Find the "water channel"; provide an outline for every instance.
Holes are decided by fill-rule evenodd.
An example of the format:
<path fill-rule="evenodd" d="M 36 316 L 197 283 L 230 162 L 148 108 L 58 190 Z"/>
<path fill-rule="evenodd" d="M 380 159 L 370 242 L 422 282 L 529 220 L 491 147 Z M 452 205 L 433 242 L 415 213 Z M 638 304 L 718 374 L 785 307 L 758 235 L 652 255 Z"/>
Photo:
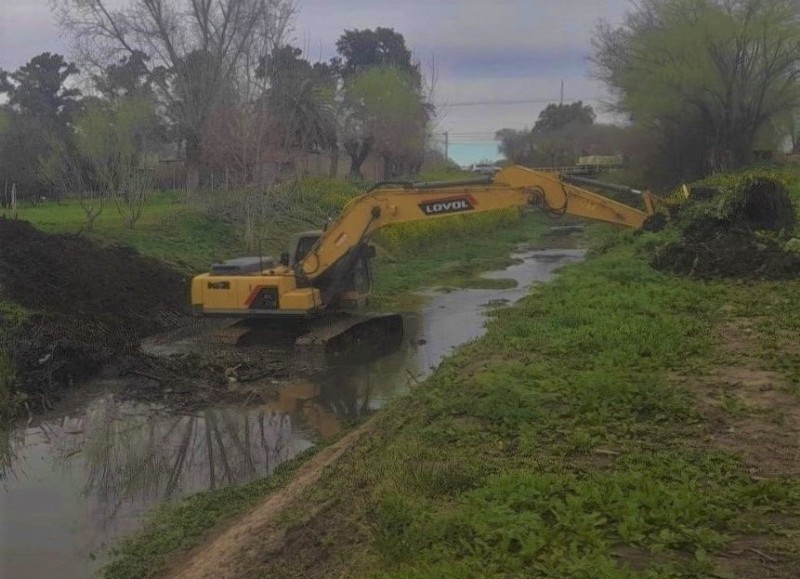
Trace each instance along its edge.
<path fill-rule="evenodd" d="M 136 529 L 153 507 L 197 492 L 245 482 L 269 475 L 280 463 L 341 430 L 343 423 L 375 412 L 425 378 L 456 347 L 483 334 L 488 306 L 511 304 L 525 295 L 533 284 L 549 281 L 560 266 L 580 260 L 584 252 L 578 249 L 530 250 L 515 255 L 520 262 L 502 271 L 486 273 L 487 278 L 513 278 L 518 284 L 513 289 L 430 291 L 423 309 L 405 316 L 406 336 L 399 350 L 364 365 L 339 368 L 318 376 L 295 376 L 276 385 L 279 393 L 275 401 L 255 407 L 214 407 L 181 415 L 159 406 L 121 401 L 115 394 L 121 378 L 101 377 L 71 393 L 54 411 L 0 433 L 0 579 L 84 579 L 92 576 L 107 561 L 109 548 L 124 535 Z"/>

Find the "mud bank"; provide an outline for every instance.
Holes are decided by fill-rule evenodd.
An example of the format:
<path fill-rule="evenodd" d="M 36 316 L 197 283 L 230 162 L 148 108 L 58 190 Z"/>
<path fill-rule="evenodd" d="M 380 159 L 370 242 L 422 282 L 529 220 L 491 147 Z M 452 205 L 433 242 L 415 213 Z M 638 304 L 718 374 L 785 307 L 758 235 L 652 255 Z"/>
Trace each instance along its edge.
<path fill-rule="evenodd" d="M 133 249 L 120 246 L 102 247 L 79 235 L 49 235 L 22 221 L 0 219 L 0 301 L 13 304 L 23 312 L 21 319 L 7 315 L 0 316 L 0 343 L 15 370 L 17 391 L 24 395 L 23 400 L 31 410 L 48 408 L 63 389 L 84 380 L 117 355 L 134 351 L 143 337 L 177 327 L 187 322 L 187 278 L 160 262 L 142 256 Z"/>

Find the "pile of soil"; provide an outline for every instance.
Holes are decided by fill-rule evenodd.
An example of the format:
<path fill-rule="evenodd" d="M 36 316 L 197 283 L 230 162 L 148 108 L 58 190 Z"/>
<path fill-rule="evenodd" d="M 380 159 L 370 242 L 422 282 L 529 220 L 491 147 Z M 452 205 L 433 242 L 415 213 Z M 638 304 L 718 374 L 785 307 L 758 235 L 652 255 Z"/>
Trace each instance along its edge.
<path fill-rule="evenodd" d="M 784 250 L 787 240 L 795 230 L 797 214 L 788 191 L 782 183 L 767 177 L 757 177 L 741 181 L 737 186 L 726 189 L 706 186 L 692 189 L 690 200 L 674 211 L 671 217 L 671 227 L 678 229 L 680 233 L 679 241 L 671 243 L 657 251 L 651 265 L 657 269 L 701 279 L 726 278 L 776 280 L 800 278 L 800 255 Z"/>
<path fill-rule="evenodd" d="M 17 303 L 33 313 L 22 328 L 15 330 L 11 338 L 3 329 L 4 320 L 0 319 L 0 336 L 5 335 L 6 347 L 17 370 L 18 385 L 34 405 L 54 392 L 94 373 L 102 364 L 118 354 L 134 351 L 142 338 L 184 324 L 188 319 L 188 280 L 161 262 L 142 256 L 131 247 L 102 247 L 81 236 L 71 234 L 49 235 L 22 221 L 0 219 L 0 296 L 5 300 Z"/>
<path fill-rule="evenodd" d="M 761 241 L 741 231 L 733 231 L 706 238 L 685 238 L 679 243 L 669 245 L 657 253 L 652 263 L 656 269 L 699 279 L 732 278 L 747 280 L 783 280 L 800 278 L 800 254 L 786 252 L 779 243 L 768 241 Z"/>

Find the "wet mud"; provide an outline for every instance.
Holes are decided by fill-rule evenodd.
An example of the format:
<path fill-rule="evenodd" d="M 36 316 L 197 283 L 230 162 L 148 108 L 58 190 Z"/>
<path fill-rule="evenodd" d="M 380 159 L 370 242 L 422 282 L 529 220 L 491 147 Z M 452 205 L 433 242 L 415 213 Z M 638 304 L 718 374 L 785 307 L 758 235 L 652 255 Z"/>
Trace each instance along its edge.
<path fill-rule="evenodd" d="M 187 279 L 161 262 L 143 256 L 131 248 L 121 246 L 101 247 L 83 236 L 72 234 L 51 235 L 40 231 L 27 222 L 0 218 L 0 298 L 20 305 L 30 313 L 21 326 L 0 309 L 0 346 L 15 367 L 19 391 L 25 394 L 28 408 L 35 411 L 51 406 L 65 388 L 73 386 L 95 373 L 101 366 L 120 354 L 133 352 L 143 337 L 188 324 L 186 291 Z"/>

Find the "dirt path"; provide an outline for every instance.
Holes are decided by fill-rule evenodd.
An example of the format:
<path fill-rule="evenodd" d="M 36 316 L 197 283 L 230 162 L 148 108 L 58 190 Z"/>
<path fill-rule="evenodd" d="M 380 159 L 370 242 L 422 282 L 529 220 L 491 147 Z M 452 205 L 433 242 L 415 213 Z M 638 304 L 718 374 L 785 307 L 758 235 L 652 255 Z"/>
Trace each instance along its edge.
<path fill-rule="evenodd" d="M 283 547 L 285 531 L 276 524 L 280 514 L 296 502 L 305 491 L 319 480 L 325 468 L 337 460 L 355 443 L 372 429 L 373 420 L 371 420 L 335 443 L 325 448 L 299 468 L 288 485 L 271 495 L 263 502 L 175 562 L 160 577 L 167 579 L 230 579 L 239 577 L 256 562 Z"/>
<path fill-rule="evenodd" d="M 800 476 L 800 400 L 791 390 L 791 381 L 783 374 L 763 368 L 764 352 L 758 335 L 756 319 L 732 318 L 719 328 L 720 353 L 725 361 L 703 376 L 676 378 L 696 394 L 699 408 L 706 420 L 707 441 L 703 442 L 740 455 L 750 477 L 754 480 L 786 479 Z M 731 571 L 735 577 L 788 579 L 797 577 L 796 554 L 800 549 L 800 539 L 795 531 L 782 538 L 750 534 L 743 530 L 741 535 L 735 536 L 725 550 L 713 557 L 718 563 Z M 789 516 L 774 513 L 775 522 L 793 529 L 800 524 Z M 798 342 L 795 336 L 787 345 Z"/>

